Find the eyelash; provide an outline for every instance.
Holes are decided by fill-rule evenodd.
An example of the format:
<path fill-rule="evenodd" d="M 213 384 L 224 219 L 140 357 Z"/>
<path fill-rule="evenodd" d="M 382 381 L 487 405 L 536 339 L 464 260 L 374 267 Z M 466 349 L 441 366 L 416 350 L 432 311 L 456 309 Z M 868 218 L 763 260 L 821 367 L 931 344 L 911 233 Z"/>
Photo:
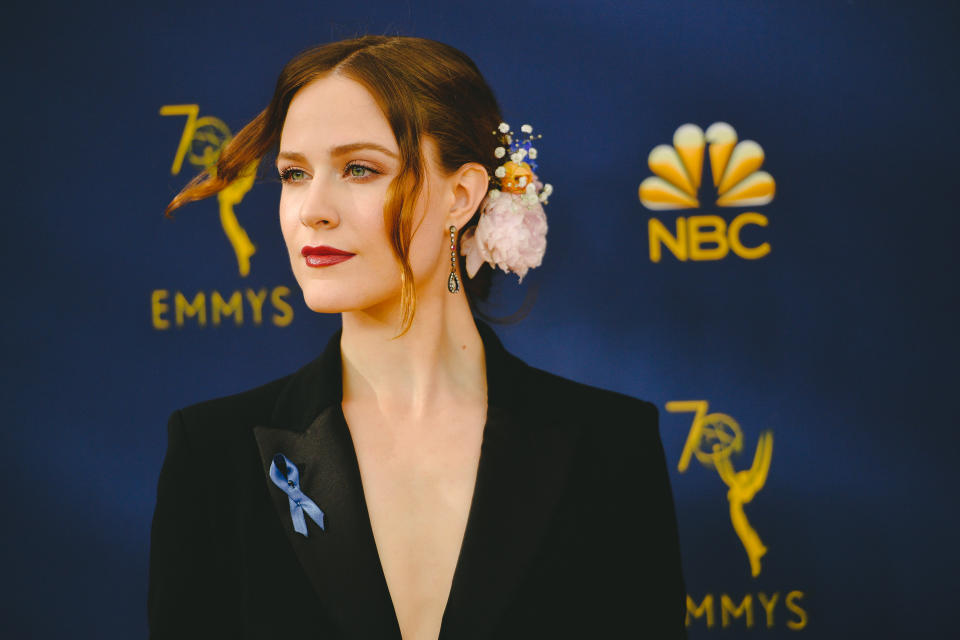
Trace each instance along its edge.
<path fill-rule="evenodd" d="M 354 177 L 353 182 L 365 182 L 374 175 L 378 175 L 382 173 L 371 167 L 364 164 L 354 162 L 347 165 L 344 170 L 344 175 L 349 176 L 350 170 L 354 167 L 358 167 L 367 171 L 367 175 Z M 295 172 L 307 173 L 302 169 L 294 167 L 289 167 L 279 171 L 280 182 L 284 183 L 291 182 L 296 182 L 291 179 L 291 175 Z"/>

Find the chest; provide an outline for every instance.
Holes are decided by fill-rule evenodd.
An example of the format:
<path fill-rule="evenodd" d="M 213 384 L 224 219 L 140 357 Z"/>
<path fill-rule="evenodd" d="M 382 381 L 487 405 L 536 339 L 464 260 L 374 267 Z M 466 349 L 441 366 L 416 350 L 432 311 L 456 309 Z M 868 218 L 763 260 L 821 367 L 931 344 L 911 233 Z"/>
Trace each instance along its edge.
<path fill-rule="evenodd" d="M 440 419 L 434 424 L 418 424 L 415 429 L 389 428 L 359 411 L 346 414 L 355 446 L 367 509 L 382 568 L 404 640 L 437 639 L 461 548 L 476 483 L 485 416 L 484 407 L 469 412 L 461 410 L 454 425 Z"/>

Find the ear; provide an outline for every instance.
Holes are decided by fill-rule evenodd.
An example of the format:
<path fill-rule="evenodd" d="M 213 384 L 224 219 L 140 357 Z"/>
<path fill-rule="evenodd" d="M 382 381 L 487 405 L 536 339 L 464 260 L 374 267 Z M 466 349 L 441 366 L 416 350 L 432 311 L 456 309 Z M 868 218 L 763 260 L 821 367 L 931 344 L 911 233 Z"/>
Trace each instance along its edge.
<path fill-rule="evenodd" d="M 479 163 L 472 162 L 463 164 L 449 179 L 448 185 L 452 193 L 452 203 L 446 218 L 445 226 L 453 225 L 460 229 L 468 222 L 489 190 L 489 176 L 485 168 Z"/>

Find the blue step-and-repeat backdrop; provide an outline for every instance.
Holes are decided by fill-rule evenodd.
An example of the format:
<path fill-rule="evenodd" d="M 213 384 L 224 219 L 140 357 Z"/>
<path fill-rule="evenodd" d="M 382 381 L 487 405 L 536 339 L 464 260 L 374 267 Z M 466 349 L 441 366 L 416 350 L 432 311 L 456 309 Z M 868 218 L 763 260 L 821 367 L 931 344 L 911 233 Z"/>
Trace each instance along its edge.
<path fill-rule="evenodd" d="M 290 372 L 318 355 L 340 317 L 318 316 L 303 306 L 276 220 L 279 184 L 271 175 L 163 218 L 163 207 L 269 99 L 281 65 L 310 45 L 365 33 L 416 35 L 448 42 L 468 53 L 487 76 L 511 125 L 529 121 L 542 135 L 539 173 L 557 189 L 546 209 L 550 228 L 544 264 L 524 278 L 499 277 L 487 313 L 504 318 L 529 307 L 521 321 L 494 327 L 508 348 L 534 366 L 655 402 L 677 504 L 687 585 L 690 638 L 914 638 L 953 628 L 957 587 L 957 286 L 958 12 L 953 2 L 570 2 L 243 2 L 25 4 L 4 10 L 4 203 L 3 426 L 2 638 L 144 638 L 149 530 L 170 411 L 190 403 L 247 389 Z"/>

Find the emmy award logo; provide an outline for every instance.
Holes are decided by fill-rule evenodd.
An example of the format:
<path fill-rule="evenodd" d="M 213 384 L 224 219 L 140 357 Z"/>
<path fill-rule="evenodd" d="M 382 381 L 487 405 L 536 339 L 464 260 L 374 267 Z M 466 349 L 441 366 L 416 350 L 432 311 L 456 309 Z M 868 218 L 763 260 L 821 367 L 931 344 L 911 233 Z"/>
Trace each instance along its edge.
<path fill-rule="evenodd" d="M 165 105 L 160 108 L 160 116 L 186 116 L 186 121 L 171 169 L 171 175 L 178 175 L 185 159 L 192 165 L 215 175 L 217 161 L 221 151 L 232 137 L 230 130 L 222 120 L 212 116 L 198 117 L 199 106 L 195 104 Z M 217 194 L 221 225 L 235 253 L 240 277 L 246 277 L 250 271 L 250 258 L 255 252 L 255 247 L 236 217 L 234 206 L 240 203 L 245 195 L 253 186 L 257 167 L 256 161 L 246 167 L 239 178 Z"/>
<path fill-rule="evenodd" d="M 768 429 L 760 435 L 750 469 L 736 471 L 730 456 L 743 450 L 744 440 L 741 428 L 735 419 L 724 413 L 708 413 L 708 402 L 701 400 L 689 401 L 671 401 L 666 404 L 666 409 L 671 413 L 694 412 L 694 419 L 677 468 L 681 473 L 686 471 L 693 456 L 705 467 L 715 469 L 728 488 L 727 496 L 731 522 L 747 553 L 753 578 L 761 573 L 761 558 L 768 552 L 759 535 L 747 519 L 744 508 L 764 486 L 770 469 L 773 447 L 773 434 Z"/>

